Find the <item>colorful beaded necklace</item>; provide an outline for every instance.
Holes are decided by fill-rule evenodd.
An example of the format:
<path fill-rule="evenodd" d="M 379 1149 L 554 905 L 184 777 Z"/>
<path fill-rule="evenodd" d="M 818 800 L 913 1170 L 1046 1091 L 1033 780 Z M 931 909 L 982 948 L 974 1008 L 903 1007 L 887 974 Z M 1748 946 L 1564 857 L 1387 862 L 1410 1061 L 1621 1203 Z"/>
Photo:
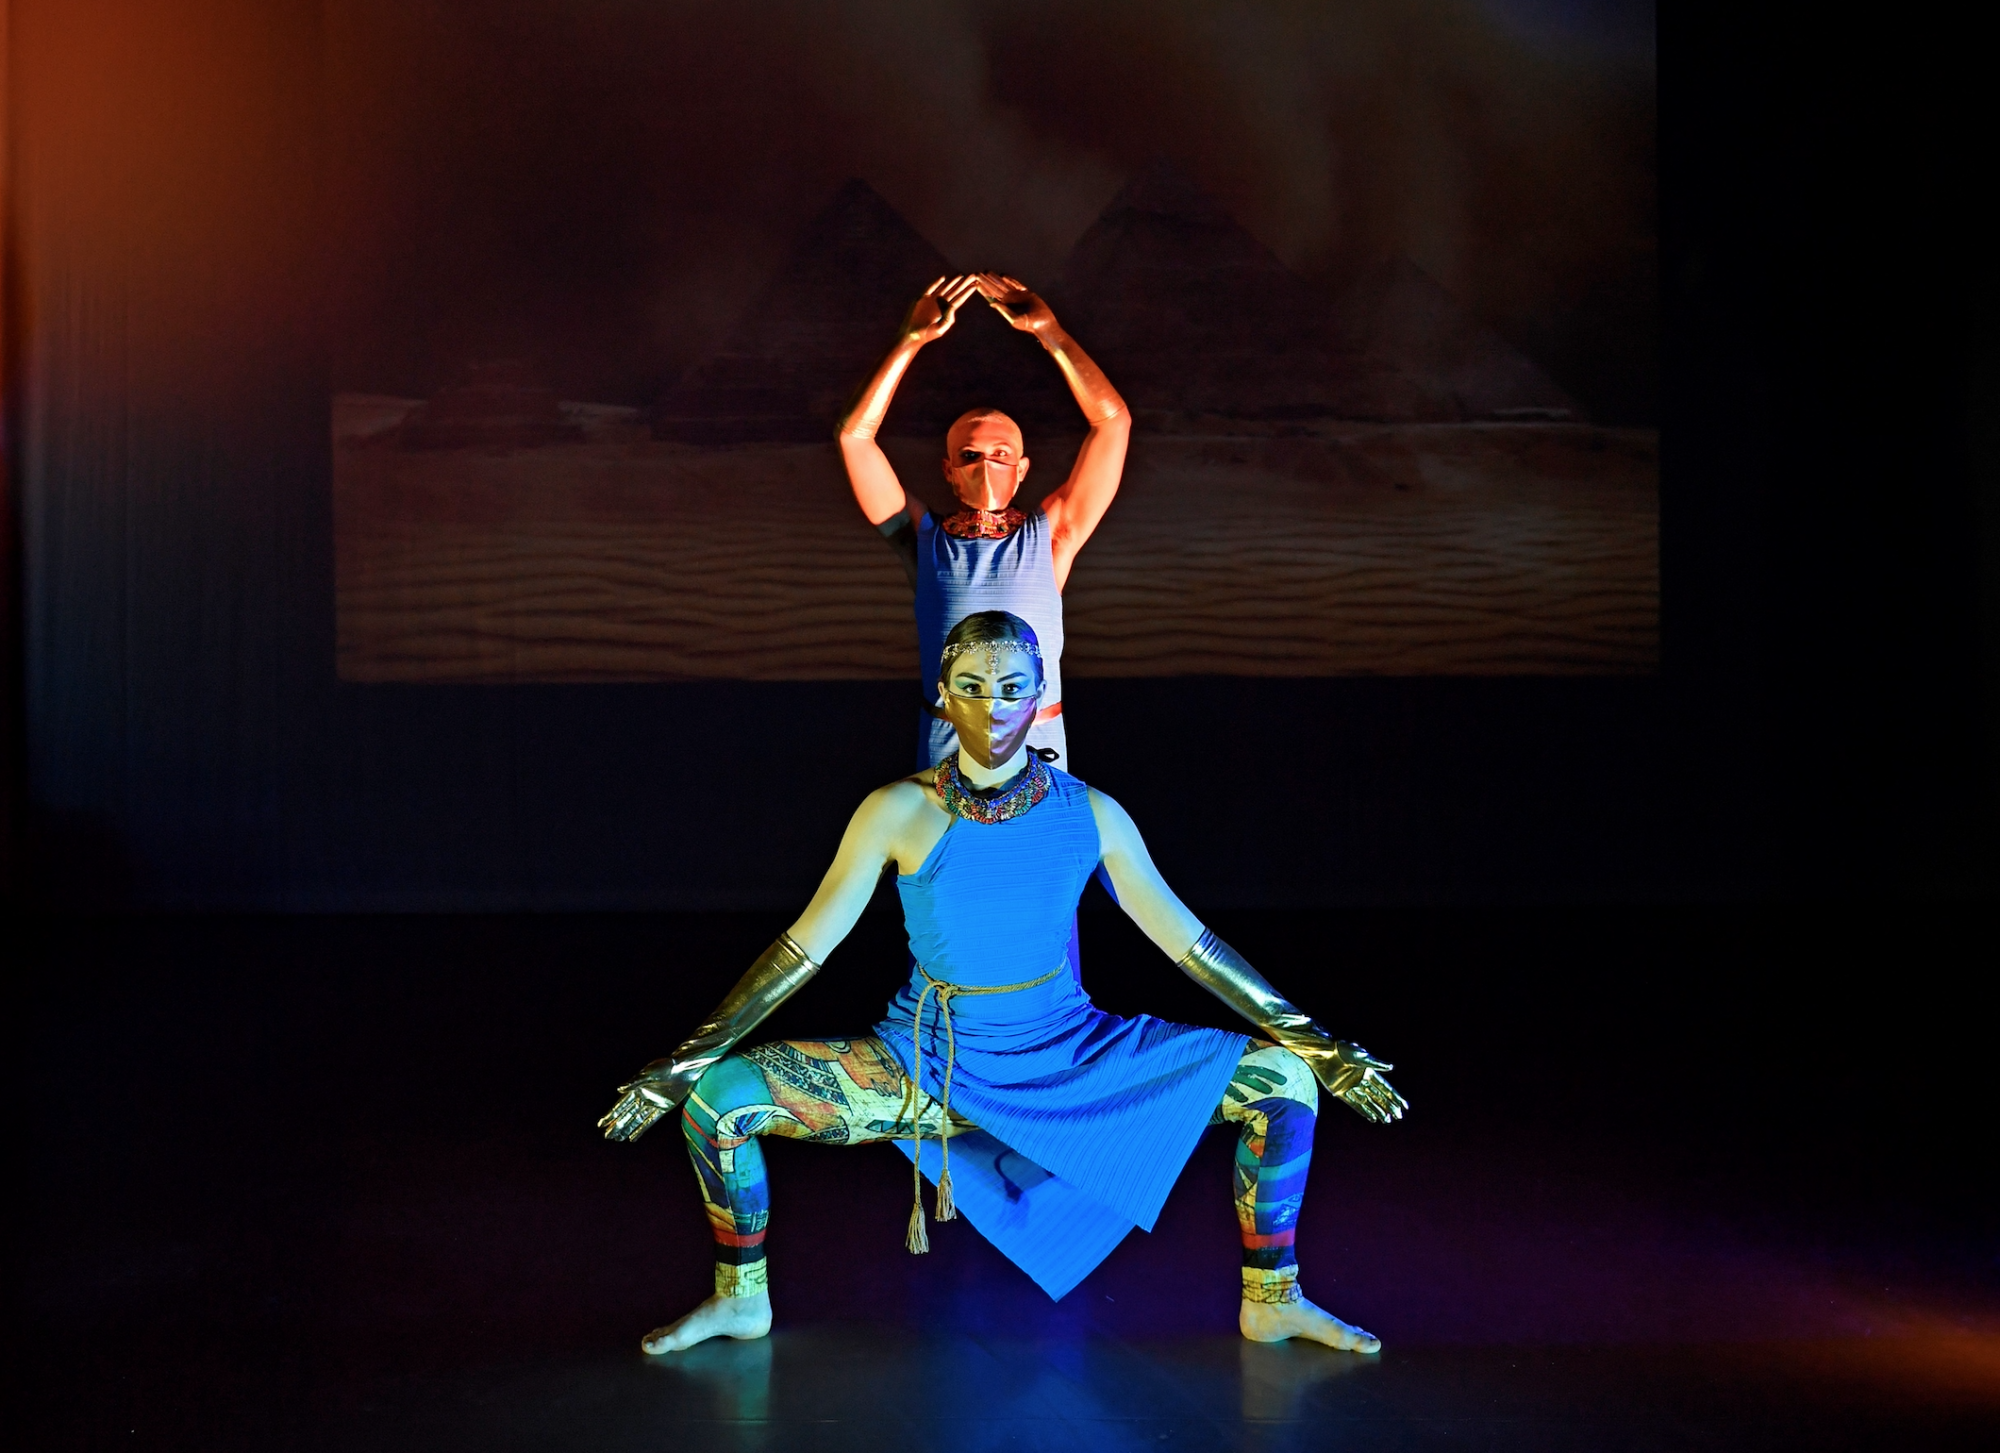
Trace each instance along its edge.
<path fill-rule="evenodd" d="M 948 517 L 941 524 L 946 533 L 959 538 L 984 539 L 998 539 L 1008 537 L 1024 523 L 1025 517 L 1021 511 L 1010 508 L 993 511 L 967 507 Z"/>
<path fill-rule="evenodd" d="M 1049 768 L 1039 755 L 1030 750 L 1026 769 L 1004 791 L 984 797 L 965 783 L 960 773 L 956 752 L 946 758 L 936 767 L 936 784 L 946 808 L 959 818 L 989 825 L 1007 821 L 1025 814 L 1046 797 L 1052 784 Z"/>

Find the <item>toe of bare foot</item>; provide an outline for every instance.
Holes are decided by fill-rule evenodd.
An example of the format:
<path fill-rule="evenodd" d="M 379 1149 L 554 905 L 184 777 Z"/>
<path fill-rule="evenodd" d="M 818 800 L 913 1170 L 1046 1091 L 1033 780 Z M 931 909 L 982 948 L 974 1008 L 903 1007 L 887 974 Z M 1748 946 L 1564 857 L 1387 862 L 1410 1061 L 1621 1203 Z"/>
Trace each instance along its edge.
<path fill-rule="evenodd" d="M 739 1340 L 751 1340 L 765 1336 L 770 1331 L 771 1317 L 768 1293 L 752 1297 L 736 1298 L 711 1297 L 681 1319 L 647 1334 L 641 1341 L 642 1350 L 650 1356 L 682 1350 L 715 1337 L 724 1336 Z"/>
<path fill-rule="evenodd" d="M 1346 1349 L 1365 1354 L 1379 1353 L 1382 1345 L 1379 1339 L 1362 1329 L 1343 1323 L 1339 1323 L 1345 1340 L 1342 1344 Z"/>
<path fill-rule="evenodd" d="M 1242 1305 L 1240 1328 L 1246 1338 L 1263 1343 L 1296 1339 L 1310 1340 L 1336 1349 L 1364 1354 L 1379 1353 L 1381 1342 L 1371 1334 L 1336 1317 L 1302 1297 L 1295 1301 L 1277 1305 L 1245 1301 Z"/>

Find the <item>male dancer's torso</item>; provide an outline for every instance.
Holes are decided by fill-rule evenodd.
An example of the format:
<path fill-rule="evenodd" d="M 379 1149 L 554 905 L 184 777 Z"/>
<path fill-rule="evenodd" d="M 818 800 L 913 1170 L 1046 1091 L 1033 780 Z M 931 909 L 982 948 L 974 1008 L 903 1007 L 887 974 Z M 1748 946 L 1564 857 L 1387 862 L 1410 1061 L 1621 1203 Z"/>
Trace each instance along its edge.
<path fill-rule="evenodd" d="M 1064 632 L 1060 591 L 1071 562 L 1104 514 L 1119 486 L 1131 420 L 1123 399 L 1041 299 L 1012 277 L 984 272 L 939 279 L 911 305 L 893 346 L 844 412 L 836 435 L 856 502 L 897 551 L 915 587 L 923 713 L 918 766 L 926 769 L 958 748 L 955 731 L 938 717 L 937 674 L 944 637 L 967 614 L 1002 609 L 1027 621 L 1039 639 L 1046 689 L 1029 743 L 1069 768 L 1062 712 L 1061 659 Z M 1068 478 L 1027 515 L 1008 506 L 1030 467 L 1019 425 L 995 409 L 971 409 L 947 430 L 942 472 L 965 508 L 948 517 L 935 516 L 909 497 L 876 440 L 895 390 L 919 349 L 950 331 L 959 306 L 980 295 L 1014 328 L 1033 335 L 1059 366 L 1088 426 Z"/>
<path fill-rule="evenodd" d="M 1038 508 L 1030 513 L 966 511 L 943 520 L 929 512 L 897 543 L 914 552 L 915 613 L 923 678 L 917 766 L 926 769 L 958 749 L 957 733 L 942 715 L 936 680 L 945 637 L 966 615 L 1002 609 L 1029 623 L 1039 642 L 1046 689 L 1028 743 L 1069 770 L 1062 709 L 1061 658 L 1064 643 L 1062 597 L 1056 582 L 1048 519 Z M 1014 528 L 1001 535 L 971 533 L 971 528 Z"/>

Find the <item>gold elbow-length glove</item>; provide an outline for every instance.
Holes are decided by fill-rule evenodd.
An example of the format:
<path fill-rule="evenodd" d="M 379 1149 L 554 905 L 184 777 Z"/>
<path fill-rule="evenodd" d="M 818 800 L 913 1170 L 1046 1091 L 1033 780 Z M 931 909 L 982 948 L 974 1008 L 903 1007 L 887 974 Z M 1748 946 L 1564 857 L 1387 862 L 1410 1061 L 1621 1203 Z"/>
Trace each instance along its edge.
<path fill-rule="evenodd" d="M 1207 929 L 1178 963 L 1183 972 L 1279 1044 L 1303 1058 L 1324 1087 L 1365 1119 L 1378 1124 L 1401 1118 L 1409 1103 L 1381 1076 L 1394 1065 L 1377 1059 L 1351 1042 L 1336 1039 L 1284 997 L 1237 952 Z"/>
<path fill-rule="evenodd" d="M 620 1099 L 598 1123 L 608 1140 L 627 1141 L 635 1139 L 684 1102 L 700 1077 L 821 968 L 789 934 L 782 934 L 751 967 L 696 1032 L 667 1058 L 655 1060 L 620 1089 Z"/>

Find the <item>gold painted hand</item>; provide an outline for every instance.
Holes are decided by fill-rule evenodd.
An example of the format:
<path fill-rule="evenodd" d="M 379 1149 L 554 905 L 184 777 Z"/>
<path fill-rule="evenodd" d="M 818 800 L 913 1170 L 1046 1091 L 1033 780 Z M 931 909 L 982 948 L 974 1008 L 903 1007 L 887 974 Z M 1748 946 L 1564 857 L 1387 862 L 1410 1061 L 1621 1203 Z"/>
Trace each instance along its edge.
<path fill-rule="evenodd" d="M 902 341 L 922 347 L 943 336 L 954 325 L 958 307 L 980 289 L 980 280 L 977 276 L 963 275 L 938 279 L 915 300 L 907 311 L 899 333 Z"/>
<path fill-rule="evenodd" d="M 675 1086 L 666 1076 L 672 1065 L 671 1060 L 660 1060 L 648 1065 L 639 1078 L 620 1087 L 620 1098 L 611 1110 L 596 1123 L 607 1139 L 622 1142 L 637 1139 L 686 1098 L 687 1086 Z M 652 1079 L 656 1072 L 660 1072 L 660 1078 Z"/>
<path fill-rule="evenodd" d="M 1046 302 L 1016 279 L 1001 274 L 984 273 L 975 275 L 977 289 L 992 308 L 1014 328 L 1045 339 L 1062 331 L 1054 314 Z"/>
<path fill-rule="evenodd" d="M 1359 1046 L 1348 1041 L 1331 1039 L 1315 1024 L 1307 1028 L 1275 1033 L 1282 1044 L 1306 1061 L 1325 1088 L 1369 1122 L 1383 1124 L 1402 1117 L 1409 1104 L 1380 1073 L 1394 1068 L 1393 1064 L 1376 1059 Z"/>
<path fill-rule="evenodd" d="M 918 350 L 949 332 L 961 304 L 978 290 L 977 278 L 965 275 L 937 279 L 910 305 L 899 328 L 896 342 L 849 402 L 838 421 L 836 437 L 848 443 L 871 441 L 870 447 L 847 455 L 847 465 L 858 502 L 872 523 L 879 523 L 904 508 L 905 496 L 885 457 L 871 447 L 900 383 Z"/>

